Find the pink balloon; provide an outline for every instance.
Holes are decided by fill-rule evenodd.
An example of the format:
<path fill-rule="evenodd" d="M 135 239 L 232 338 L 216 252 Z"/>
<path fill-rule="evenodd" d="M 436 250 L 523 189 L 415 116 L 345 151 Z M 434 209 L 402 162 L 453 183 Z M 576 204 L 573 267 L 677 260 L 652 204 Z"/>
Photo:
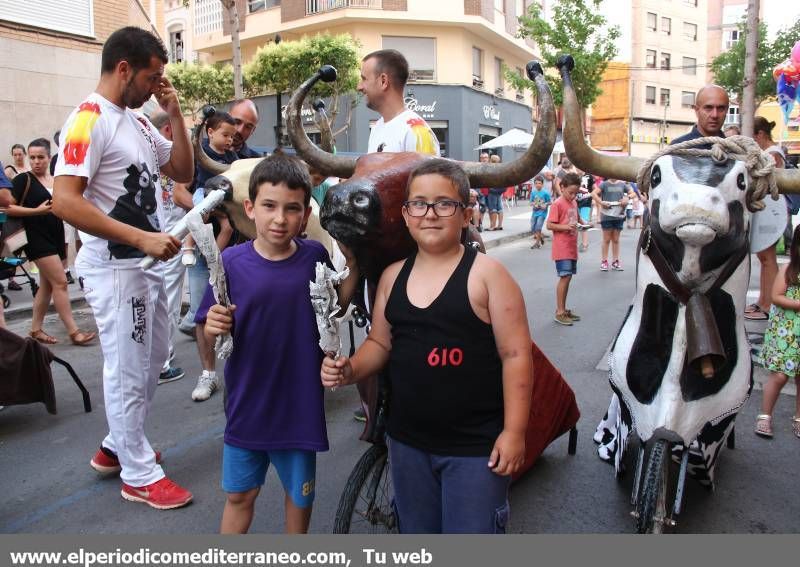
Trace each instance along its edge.
<path fill-rule="evenodd" d="M 793 47 L 791 51 L 791 59 L 795 64 L 800 65 L 800 40 L 798 40 Z"/>

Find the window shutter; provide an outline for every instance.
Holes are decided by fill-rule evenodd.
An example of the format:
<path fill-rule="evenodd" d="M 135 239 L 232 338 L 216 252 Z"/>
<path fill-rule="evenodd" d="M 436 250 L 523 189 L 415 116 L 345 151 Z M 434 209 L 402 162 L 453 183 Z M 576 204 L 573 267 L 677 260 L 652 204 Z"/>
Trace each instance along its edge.
<path fill-rule="evenodd" d="M 0 0 L 0 19 L 45 29 L 63 32 L 83 36 L 94 37 L 93 0 L 27 0 L 23 2 L 16 0 Z"/>

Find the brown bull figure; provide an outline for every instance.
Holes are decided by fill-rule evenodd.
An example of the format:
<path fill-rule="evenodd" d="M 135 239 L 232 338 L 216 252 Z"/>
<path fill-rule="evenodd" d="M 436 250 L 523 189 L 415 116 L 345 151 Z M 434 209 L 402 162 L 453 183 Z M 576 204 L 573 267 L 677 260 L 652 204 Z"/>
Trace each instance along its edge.
<path fill-rule="evenodd" d="M 347 179 L 328 191 L 320 213 L 321 224 L 334 238 L 352 248 L 362 271 L 374 286 L 386 265 L 409 256 L 414 246 L 401 215 L 408 176 L 418 165 L 432 156 L 413 152 L 368 154 L 357 159 L 330 154 L 317 148 L 306 135 L 302 126 L 300 110 L 306 95 L 318 80 L 335 81 L 336 72 L 331 66 L 323 66 L 320 71 L 301 85 L 291 98 L 287 110 L 288 134 L 296 151 L 309 165 L 326 174 Z M 531 146 L 521 158 L 505 164 L 485 164 L 474 162 L 461 162 L 473 187 L 501 187 L 519 184 L 531 178 L 539 172 L 549 157 L 555 142 L 556 119 L 553 101 L 538 63 L 532 62 L 527 65 L 528 76 L 536 82 L 541 119 Z M 479 240 L 478 232 L 473 232 L 469 239 Z"/>

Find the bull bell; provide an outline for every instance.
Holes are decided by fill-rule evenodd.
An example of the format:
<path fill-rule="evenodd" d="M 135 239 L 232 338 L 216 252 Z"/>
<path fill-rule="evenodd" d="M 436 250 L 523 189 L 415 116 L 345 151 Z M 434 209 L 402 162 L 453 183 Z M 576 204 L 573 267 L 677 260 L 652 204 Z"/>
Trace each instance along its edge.
<path fill-rule="evenodd" d="M 702 293 L 693 293 L 686 304 L 686 317 L 687 363 L 707 379 L 712 379 L 717 371 L 726 363 L 726 357 L 714 314 L 707 296 Z"/>

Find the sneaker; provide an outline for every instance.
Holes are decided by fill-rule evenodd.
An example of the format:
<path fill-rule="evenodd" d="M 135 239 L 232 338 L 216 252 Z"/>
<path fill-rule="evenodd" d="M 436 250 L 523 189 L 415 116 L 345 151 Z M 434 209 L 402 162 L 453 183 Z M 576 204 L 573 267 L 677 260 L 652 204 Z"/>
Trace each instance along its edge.
<path fill-rule="evenodd" d="M 612 263 L 612 270 L 617 271 L 624 271 L 624 269 L 622 268 L 620 263 L 619 260 L 614 260 Z"/>
<path fill-rule="evenodd" d="M 21 291 L 22 289 L 21 285 L 16 282 L 15 280 L 11 279 L 9 279 L 7 289 L 13 291 Z"/>
<path fill-rule="evenodd" d="M 75 283 L 75 280 L 70 271 L 71 270 L 66 270 L 65 273 L 66 280 L 69 286 Z"/>
<path fill-rule="evenodd" d="M 182 368 L 174 367 L 170 367 L 167 371 L 161 372 L 158 379 L 158 385 L 167 383 L 178 380 L 184 377 L 185 373 Z"/>
<path fill-rule="evenodd" d="M 90 462 L 90 466 L 98 472 L 102 474 L 115 474 L 121 472 L 121 467 L 117 455 L 111 450 L 101 446 L 100 448 L 93 457 Z M 162 456 L 160 451 L 155 451 L 156 464 L 161 464 L 162 460 Z"/>
<path fill-rule="evenodd" d="M 208 372 L 204 370 L 198 379 L 197 384 L 191 395 L 192 400 L 197 401 L 203 401 L 208 400 L 218 387 L 218 378 L 216 376 L 211 376 Z"/>
<path fill-rule="evenodd" d="M 192 493 L 178 485 L 169 479 L 165 477 L 158 481 L 149 485 L 138 487 L 133 487 L 123 483 L 121 492 L 121 496 L 128 501 L 144 503 L 156 509 L 172 509 L 181 507 L 189 504 L 192 500 Z"/>
<path fill-rule="evenodd" d="M 601 263 L 600 270 L 603 271 L 608 271 L 609 269 L 608 261 L 606 260 L 602 260 Z"/>
<path fill-rule="evenodd" d="M 567 315 L 572 321 L 580 321 L 581 317 L 570 310 L 569 309 L 565 311 Z"/>
<path fill-rule="evenodd" d="M 556 314 L 553 320 L 560 324 L 567 326 L 573 326 L 573 319 L 570 318 L 567 312 L 560 314 Z"/>
<path fill-rule="evenodd" d="M 357 421 L 362 422 L 366 422 L 367 418 L 366 414 L 363 408 L 359 408 L 353 412 L 353 418 Z"/>
<path fill-rule="evenodd" d="M 196 261 L 196 256 L 193 248 L 182 248 L 182 257 L 181 262 L 183 266 L 190 267 L 196 265 L 197 259 Z"/>

